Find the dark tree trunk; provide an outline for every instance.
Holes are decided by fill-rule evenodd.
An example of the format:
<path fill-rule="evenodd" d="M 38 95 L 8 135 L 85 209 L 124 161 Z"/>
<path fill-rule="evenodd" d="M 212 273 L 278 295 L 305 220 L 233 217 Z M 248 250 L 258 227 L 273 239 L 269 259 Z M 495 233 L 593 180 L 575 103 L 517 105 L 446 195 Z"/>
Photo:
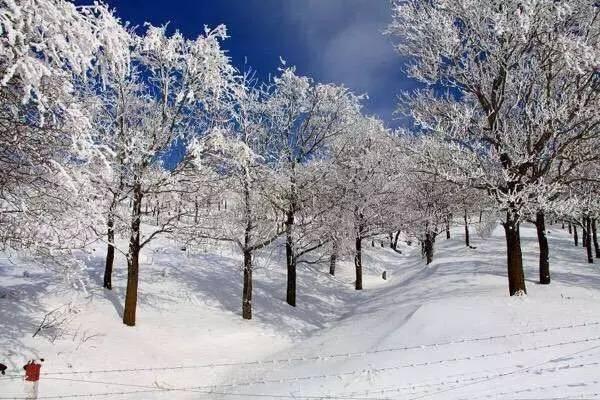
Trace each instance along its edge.
<path fill-rule="evenodd" d="M 572 234 L 572 225 L 570 221 L 568 223 L 568 230 L 569 234 Z"/>
<path fill-rule="evenodd" d="M 110 290 L 112 289 L 112 274 L 114 261 L 115 251 L 114 242 L 115 238 L 114 225 L 114 216 L 112 211 L 109 211 L 109 214 L 107 224 L 107 238 L 108 244 L 103 283 L 103 287 Z"/>
<path fill-rule="evenodd" d="M 157 226 L 159 224 L 160 210 L 160 204 L 157 200 L 156 211 L 156 222 Z"/>
<path fill-rule="evenodd" d="M 450 214 L 447 216 L 446 223 L 446 239 L 450 239 L 451 238 L 450 231 L 450 221 L 452 218 L 452 214 Z"/>
<path fill-rule="evenodd" d="M 599 245 L 597 231 L 596 218 L 593 218 L 591 224 L 593 241 L 594 245 L 595 252 L 595 256 L 596 258 L 600 258 L 600 247 Z"/>
<path fill-rule="evenodd" d="M 550 284 L 551 280 L 550 276 L 549 261 L 549 250 L 548 243 L 546 235 L 545 216 L 543 211 L 538 211 L 536 215 L 536 227 L 540 253 L 539 256 L 539 264 L 540 284 Z"/>
<path fill-rule="evenodd" d="M 355 268 L 356 277 L 355 284 L 355 290 L 363 290 L 362 279 L 362 239 L 359 233 L 355 239 L 355 258 L 354 256 Z"/>
<path fill-rule="evenodd" d="M 295 162 L 290 158 L 292 172 L 290 179 L 290 199 L 289 207 L 286 213 L 285 223 L 286 239 L 286 255 L 287 279 L 286 300 L 288 304 L 295 307 L 296 305 L 296 274 L 297 258 L 293 234 L 294 234 L 295 216 L 297 209 L 298 200 L 295 171 Z"/>
<path fill-rule="evenodd" d="M 587 257 L 588 263 L 593 263 L 594 261 L 593 253 L 592 248 L 592 239 L 591 241 L 592 233 L 592 225 L 590 216 L 585 218 L 587 235 L 585 237 L 585 242 L 587 253 Z"/>
<path fill-rule="evenodd" d="M 482 215 L 483 211 L 481 210 L 480 209 L 479 218 L 479 223 L 483 222 L 482 221 Z"/>
<path fill-rule="evenodd" d="M 563 220 L 561 223 L 561 229 L 565 230 L 563 229 L 565 229 L 565 224 Z"/>
<path fill-rule="evenodd" d="M 509 292 L 510 296 L 521 293 L 526 294 L 526 288 L 523 268 L 519 226 L 517 215 L 513 210 L 507 211 L 507 216 L 506 220 L 503 224 L 505 231 L 507 246 L 507 264 L 509 287 Z"/>
<path fill-rule="evenodd" d="M 465 245 L 468 247 L 470 247 L 470 241 L 469 228 L 468 215 L 466 209 L 464 213 L 465 232 Z"/>
<path fill-rule="evenodd" d="M 397 251 L 397 247 L 400 233 L 402 232 L 400 230 L 396 232 L 394 239 L 393 249 Z"/>
<path fill-rule="evenodd" d="M 582 246 L 585 247 L 586 247 L 588 242 L 587 238 L 588 234 L 587 223 L 587 219 L 588 218 L 584 217 L 582 219 Z"/>
<path fill-rule="evenodd" d="M 130 237 L 129 250 L 127 257 L 128 265 L 128 272 L 126 293 L 124 310 L 123 315 L 123 323 L 129 326 L 135 326 L 136 320 L 137 297 L 138 293 L 140 238 L 141 206 L 143 195 L 140 181 L 135 180 L 133 191 L 131 231 Z"/>
<path fill-rule="evenodd" d="M 286 253 L 287 275 L 287 285 L 286 300 L 288 304 L 295 307 L 296 303 L 296 257 L 293 240 L 293 229 L 295 216 L 293 210 L 288 210 L 286 218 Z"/>
<path fill-rule="evenodd" d="M 330 275 L 334 276 L 336 267 L 338 248 L 337 241 L 333 239 L 332 246 L 332 252 L 330 256 L 329 269 L 329 271 Z"/>
<path fill-rule="evenodd" d="M 574 245 L 577 246 L 578 246 L 578 236 L 577 227 L 574 223 L 573 225 L 573 233 Z"/>
<path fill-rule="evenodd" d="M 246 220 L 244 234 L 243 261 L 243 282 L 242 305 L 242 318 L 248 320 L 252 319 L 252 293 L 253 287 L 252 274 L 253 270 L 252 261 L 251 236 L 253 227 L 252 222 L 252 213 L 250 193 L 250 176 L 248 171 L 246 168 L 243 182 L 244 198 L 244 216 Z M 196 216 L 197 214 L 197 206 L 196 208 Z"/>
<path fill-rule="evenodd" d="M 426 264 L 428 265 L 433 261 L 434 245 L 434 241 L 435 239 L 433 234 L 429 232 L 425 234 L 425 239 L 423 243 L 423 249 L 426 259 Z"/>
<path fill-rule="evenodd" d="M 253 288 L 252 277 L 252 253 L 248 250 L 244 250 L 243 255 L 244 260 L 243 261 L 244 265 L 243 270 L 243 287 L 242 310 L 242 314 L 243 318 L 248 320 L 252 319 L 252 292 Z"/>
<path fill-rule="evenodd" d="M 112 199 L 108 210 L 107 227 L 107 240 L 108 242 L 103 283 L 103 287 L 110 290 L 112 289 L 112 276 L 115 254 L 115 231 L 114 229 L 116 208 L 117 208 L 119 202 L 119 198 L 124 187 L 123 176 L 119 175 L 119 184 L 117 192 L 112 192 Z"/>
<path fill-rule="evenodd" d="M 354 210 L 355 236 L 355 257 L 354 257 L 356 280 L 355 281 L 355 290 L 363 290 L 362 267 L 362 240 L 365 232 L 364 217 L 358 206 L 356 206 Z"/>

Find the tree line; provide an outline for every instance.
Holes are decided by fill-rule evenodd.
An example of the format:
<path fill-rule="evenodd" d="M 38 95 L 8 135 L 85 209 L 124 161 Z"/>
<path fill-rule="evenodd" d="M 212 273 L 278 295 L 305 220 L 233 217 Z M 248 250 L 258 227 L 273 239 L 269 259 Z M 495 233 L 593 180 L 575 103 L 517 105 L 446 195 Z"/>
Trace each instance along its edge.
<path fill-rule="evenodd" d="M 297 265 L 326 263 L 332 276 L 341 257 L 354 259 L 356 290 L 363 289 L 363 243 L 371 238 L 389 238 L 389 246 L 399 252 L 398 238 L 419 242 L 427 265 L 434 260 L 435 241 L 453 225 L 464 225 L 466 246 L 471 247 L 469 226 L 478 218 L 478 233 L 488 236 L 501 218 L 507 245 L 507 272 L 510 295 L 526 294 L 519 229 L 525 220 L 536 225 L 540 250 L 540 283 L 551 283 L 546 220 L 564 221 L 573 232 L 576 245 L 580 228 L 589 263 L 599 256 L 596 225 L 599 214 L 600 5 L 581 0 L 524 2 L 515 0 L 397 1 L 392 4 L 392 20 L 387 33 L 396 40 L 398 52 L 407 59 L 407 76 L 421 83 L 422 88 L 400 96 L 399 113 L 406 124 L 395 131 L 362 108 L 366 98 L 341 85 L 316 82 L 283 62 L 273 79 L 261 80 L 255 72 L 235 69 L 222 46 L 228 34 L 223 24 L 190 39 L 164 26 L 129 27 L 102 3 L 80 7 L 62 0 L 8 2 L 0 15 L 0 238 L 3 248 L 29 254 L 60 270 L 75 283 L 82 285 L 82 262 L 73 252 L 100 241 L 106 245 L 103 287 L 111 291 L 116 253 L 123 253 L 128 265 L 123 323 L 135 326 L 141 252 L 154 240 L 165 235 L 186 246 L 202 246 L 209 241 L 231 242 L 239 251 L 243 282 L 242 317 L 252 319 L 253 260 L 263 248 L 285 246 L 286 300 L 291 307 L 297 304 Z"/>

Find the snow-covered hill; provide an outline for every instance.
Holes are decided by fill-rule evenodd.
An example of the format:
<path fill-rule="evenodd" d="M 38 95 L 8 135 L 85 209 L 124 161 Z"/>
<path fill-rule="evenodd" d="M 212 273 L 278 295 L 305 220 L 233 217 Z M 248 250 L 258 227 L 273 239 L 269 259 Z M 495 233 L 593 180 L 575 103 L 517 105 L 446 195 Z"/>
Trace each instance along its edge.
<path fill-rule="evenodd" d="M 505 245 L 501 227 L 487 240 L 475 239 L 475 249 L 466 248 L 458 231 L 451 240 L 438 239 L 435 261 L 426 268 L 417 247 L 404 246 L 401 255 L 389 249 L 366 246 L 365 291 L 354 291 L 352 263 L 342 263 L 335 278 L 328 275 L 326 266 L 299 266 L 298 308 L 285 304 L 285 272 L 279 248 L 262 253 L 255 272 L 254 321 L 241 320 L 240 256 L 224 246 L 198 254 L 181 250 L 175 243 L 159 241 L 146 251 L 141 268 L 140 304 L 137 327 L 131 328 L 120 323 L 126 272 L 120 258 L 112 292 L 101 289 L 102 249 L 93 250 L 88 261 L 90 282 L 87 293 L 74 293 L 57 277 L 34 266 L 16 266 L 4 256 L 0 261 L 0 362 L 9 366 L 6 376 L 0 376 L 0 398 L 23 398 L 22 366 L 29 358 L 45 358 L 39 390 L 39 398 L 74 398 L 86 396 L 93 398 L 160 399 L 336 398 L 355 399 L 509 399 L 600 398 L 600 268 L 586 263 L 582 248 L 574 248 L 567 233 L 555 225 L 549 234 L 553 283 L 548 286 L 537 285 L 537 245 L 534 228 L 523 226 L 522 233 L 529 296 L 508 298 L 504 259 Z M 46 313 L 55 309 L 60 325 L 32 336 Z M 380 279 L 385 269 L 389 279 Z"/>

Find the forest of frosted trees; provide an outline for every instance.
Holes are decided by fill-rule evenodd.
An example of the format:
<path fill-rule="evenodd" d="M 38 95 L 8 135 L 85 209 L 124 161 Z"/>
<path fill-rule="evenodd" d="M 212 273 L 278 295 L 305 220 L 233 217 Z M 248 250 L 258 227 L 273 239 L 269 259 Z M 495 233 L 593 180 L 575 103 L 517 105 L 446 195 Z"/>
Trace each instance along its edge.
<path fill-rule="evenodd" d="M 556 222 L 573 233 L 574 246 L 581 246 L 581 257 L 592 264 L 600 255 L 597 230 L 600 218 L 600 3 L 588 0 L 478 0 L 394 1 L 388 32 L 405 63 L 408 76 L 419 83 L 419 89 L 399 94 L 398 117 L 407 123 L 392 131 L 380 117 L 364 112 L 365 96 L 338 85 L 318 82 L 284 63 L 266 81 L 247 67 L 241 72 L 226 55 L 228 36 L 226 26 L 208 27 L 196 38 L 185 37 L 178 31 L 148 24 L 134 29 L 120 21 L 105 4 L 78 6 L 63 0 L 0 0 L 0 249 L 33 257 L 79 288 L 89 285 L 81 276 L 86 264 L 73 254 L 93 244 L 105 244 L 104 289 L 112 290 L 112 272 L 120 254 L 125 256 L 127 272 L 123 324 L 135 326 L 141 255 L 153 240 L 166 236 L 184 247 L 203 247 L 206 243 L 227 242 L 238 247 L 244 290 L 239 294 L 243 319 L 252 319 L 254 254 L 272 246 L 285 247 L 286 301 L 291 307 L 297 304 L 297 266 L 303 263 L 327 265 L 334 276 L 338 259 L 351 257 L 355 265 L 355 290 L 363 290 L 363 247 L 379 243 L 397 250 L 398 240 L 410 240 L 422 247 L 424 265 L 435 259 L 435 242 L 450 235 L 450 226 L 461 226 L 469 247 L 469 224 L 478 224 L 479 233 L 492 230 L 500 222 L 506 236 L 507 295 L 526 295 L 519 228 L 522 223 L 535 223 L 539 244 L 539 284 L 550 284 L 552 273 L 545 225 Z"/>

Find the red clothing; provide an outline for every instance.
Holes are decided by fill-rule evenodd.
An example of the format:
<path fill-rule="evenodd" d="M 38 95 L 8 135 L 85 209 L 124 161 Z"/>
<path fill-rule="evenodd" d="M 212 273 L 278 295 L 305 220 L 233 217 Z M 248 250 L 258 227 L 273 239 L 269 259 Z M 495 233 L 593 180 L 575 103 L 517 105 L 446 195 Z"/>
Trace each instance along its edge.
<path fill-rule="evenodd" d="M 40 376 L 41 364 L 36 364 L 35 362 L 31 362 L 24 366 L 25 372 L 25 380 L 35 382 L 39 380 Z"/>

